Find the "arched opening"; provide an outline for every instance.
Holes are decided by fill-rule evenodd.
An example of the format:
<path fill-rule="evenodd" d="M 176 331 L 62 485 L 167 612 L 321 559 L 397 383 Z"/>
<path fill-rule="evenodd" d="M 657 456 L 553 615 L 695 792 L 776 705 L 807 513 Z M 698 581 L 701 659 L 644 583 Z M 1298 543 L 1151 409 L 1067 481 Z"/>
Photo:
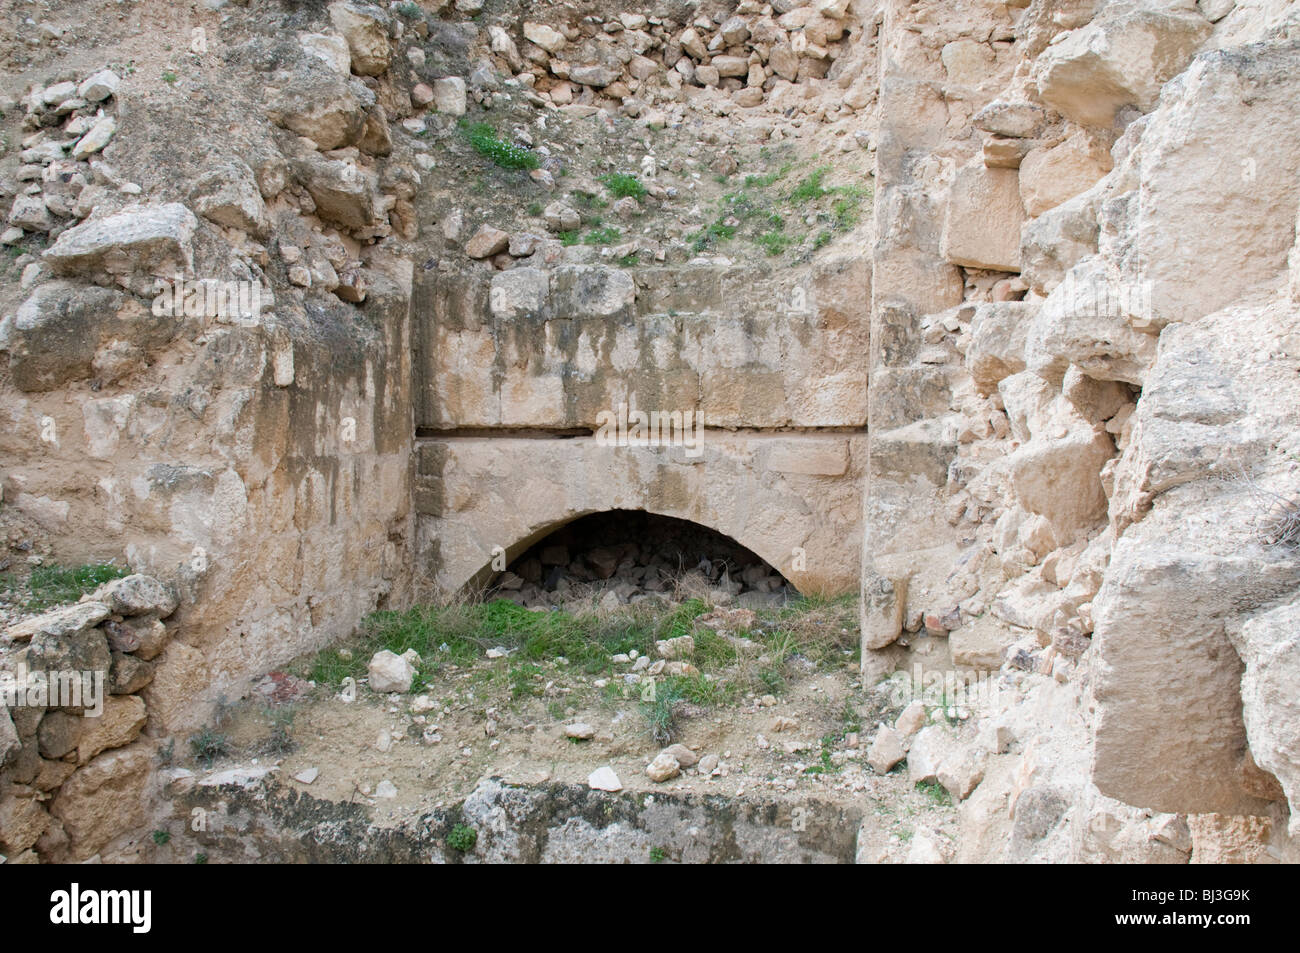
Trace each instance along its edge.
<path fill-rule="evenodd" d="M 617 510 L 589 514 L 568 522 L 532 544 L 489 581 L 488 595 L 510 600 L 533 609 L 595 603 L 608 608 L 651 601 L 676 601 L 698 596 L 716 604 L 756 608 L 779 606 L 800 594 L 771 564 L 731 538 L 699 523 L 637 510 Z"/>

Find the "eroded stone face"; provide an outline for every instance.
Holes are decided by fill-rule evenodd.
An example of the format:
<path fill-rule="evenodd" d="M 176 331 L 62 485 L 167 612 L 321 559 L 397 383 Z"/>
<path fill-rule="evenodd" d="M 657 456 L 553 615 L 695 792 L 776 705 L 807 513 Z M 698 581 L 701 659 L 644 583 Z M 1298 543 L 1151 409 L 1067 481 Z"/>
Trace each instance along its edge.
<path fill-rule="evenodd" d="M 431 568 L 431 582 L 444 593 L 457 590 L 490 565 L 493 547 L 500 546 L 511 559 L 553 529 L 579 515 L 616 509 L 638 509 L 697 522 L 727 535 L 766 560 L 802 592 L 840 593 L 857 584 L 863 437 L 845 434 L 729 435 L 707 433 L 699 456 L 688 456 L 683 447 L 602 447 L 593 437 L 555 440 L 480 437 L 422 441 L 418 447 L 417 518 L 422 562 Z"/>
<path fill-rule="evenodd" d="M 443 429 L 481 427 L 595 427 L 598 416 L 623 404 L 649 411 L 703 410 L 709 427 L 861 427 L 866 421 L 866 380 L 861 357 L 867 349 L 867 310 L 870 292 L 869 270 L 861 259 L 826 263 L 807 275 L 777 276 L 750 269 L 707 266 L 629 271 L 603 266 L 517 267 L 486 280 L 459 274 L 433 273 L 416 288 L 415 333 L 424 340 L 418 425 Z"/>

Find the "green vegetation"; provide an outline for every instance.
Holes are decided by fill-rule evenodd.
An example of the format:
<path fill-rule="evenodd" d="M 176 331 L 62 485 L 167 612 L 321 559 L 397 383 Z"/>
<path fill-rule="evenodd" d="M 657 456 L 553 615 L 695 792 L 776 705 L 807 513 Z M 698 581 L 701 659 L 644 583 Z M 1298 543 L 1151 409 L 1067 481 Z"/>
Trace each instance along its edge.
<path fill-rule="evenodd" d="M 0 589 L 9 601 L 28 611 L 42 611 L 54 606 L 75 602 L 104 583 L 127 575 L 130 570 L 110 564 L 87 564 L 75 567 L 64 567 L 54 564 L 35 568 L 23 586 L 12 573 L 0 574 Z"/>
<path fill-rule="evenodd" d="M 923 794 L 934 804 L 941 807 L 952 807 L 952 800 L 950 794 L 943 786 L 936 781 L 919 781 L 916 785 L 916 790 Z"/>
<path fill-rule="evenodd" d="M 650 847 L 649 856 L 651 863 L 659 863 L 663 861 L 667 858 L 667 851 L 662 847 L 658 846 Z"/>
<path fill-rule="evenodd" d="M 170 85 L 174 85 L 178 80 L 178 76 L 173 70 L 166 70 L 161 75 L 161 79 Z"/>
<path fill-rule="evenodd" d="M 465 133 L 471 146 L 481 155 L 487 158 L 499 167 L 509 169 L 534 169 L 539 167 L 540 161 L 537 155 L 525 147 L 503 141 L 492 127 L 484 122 L 465 126 Z"/>
<path fill-rule="evenodd" d="M 613 244 L 619 240 L 621 233 L 618 228 L 609 225 L 591 229 L 582 240 L 584 245 L 597 246 Z"/>
<path fill-rule="evenodd" d="M 206 767 L 211 767 L 214 762 L 229 753 L 230 747 L 229 738 L 224 734 L 217 732 L 210 727 L 205 727 L 190 737 L 189 742 L 196 759 Z"/>
<path fill-rule="evenodd" d="M 727 193 L 720 198 L 714 220 L 686 237 L 694 252 L 700 253 L 723 242 L 738 238 L 752 242 L 771 256 L 779 256 L 796 249 L 818 250 L 831 242 L 835 233 L 850 230 L 859 222 L 862 208 L 872 194 L 871 189 L 860 185 L 829 185 L 826 180 L 832 170 L 830 166 L 820 166 L 808 173 L 793 187 L 783 191 L 776 188 L 796 167 L 788 162 L 769 172 L 744 176 L 742 188 Z M 809 242 L 803 234 L 786 226 L 793 213 L 794 220 L 807 224 L 824 225 Z"/>
<path fill-rule="evenodd" d="M 477 842 L 477 831 L 472 827 L 463 824 L 454 826 L 448 834 L 446 840 L 447 846 L 456 851 L 464 853 L 473 849 Z"/>
<path fill-rule="evenodd" d="M 171 834 L 164 830 L 154 830 L 152 833 L 152 839 L 155 844 L 161 846 L 166 845 L 170 840 Z"/>
<path fill-rule="evenodd" d="M 423 16 L 423 11 L 419 4 L 412 2 L 402 2 L 395 7 L 396 11 L 402 16 L 409 19 L 419 18 Z"/>
<path fill-rule="evenodd" d="M 617 198 L 631 197 L 637 199 L 644 197 L 647 193 L 646 187 L 640 182 L 636 176 L 622 173 L 610 173 L 601 177 L 600 182 Z"/>

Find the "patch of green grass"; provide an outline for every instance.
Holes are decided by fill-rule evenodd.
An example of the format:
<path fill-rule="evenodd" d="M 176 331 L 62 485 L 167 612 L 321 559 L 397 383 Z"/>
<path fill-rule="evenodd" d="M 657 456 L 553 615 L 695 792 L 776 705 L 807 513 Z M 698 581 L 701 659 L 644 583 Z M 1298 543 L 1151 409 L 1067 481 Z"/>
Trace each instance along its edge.
<path fill-rule="evenodd" d="M 447 846 L 453 850 L 464 853 L 473 849 L 477 842 L 477 832 L 474 828 L 462 824 L 454 826 L 447 836 L 446 840 Z"/>
<path fill-rule="evenodd" d="M 558 233 L 558 236 L 563 246 L 573 246 L 579 244 L 580 240 L 580 233 L 576 230 L 565 230 Z"/>
<path fill-rule="evenodd" d="M 152 833 L 152 839 L 155 844 L 161 846 L 165 845 L 169 842 L 171 837 L 170 833 L 164 830 L 154 830 Z"/>
<path fill-rule="evenodd" d="M 661 682 L 648 684 L 649 692 L 643 695 L 641 710 L 646 723 L 648 732 L 655 744 L 664 745 L 670 744 L 676 735 L 676 718 L 674 710 L 675 703 L 684 699 L 677 679 L 665 679 Z"/>
<path fill-rule="evenodd" d="M 827 230 L 823 230 L 814 238 L 813 245 L 813 250 L 819 250 L 829 244 L 833 239 L 833 235 L 831 231 Z"/>
<path fill-rule="evenodd" d="M 542 205 L 538 202 L 532 202 L 527 206 L 526 211 L 529 216 L 536 217 L 540 217 L 544 212 Z"/>
<path fill-rule="evenodd" d="M 170 85 L 174 85 L 178 80 L 178 76 L 173 70 L 165 70 L 161 75 L 161 79 Z"/>
<path fill-rule="evenodd" d="M 802 204 L 819 199 L 831 193 L 829 189 L 823 185 L 824 178 L 832 170 L 828 165 L 817 168 L 800 182 L 792 191 L 789 196 L 791 203 Z"/>
<path fill-rule="evenodd" d="M 915 786 L 918 791 L 927 797 L 934 805 L 942 807 L 952 807 L 952 800 L 950 794 L 943 786 L 936 781 L 919 781 Z"/>
<path fill-rule="evenodd" d="M 795 239 L 778 231 L 773 230 L 759 235 L 755 241 L 770 255 L 780 255 L 795 243 Z"/>
<path fill-rule="evenodd" d="M 621 267 L 627 268 L 635 266 L 638 262 L 639 252 L 632 252 L 617 259 L 617 264 Z"/>
<path fill-rule="evenodd" d="M 601 177 L 600 182 L 617 198 L 631 197 L 637 199 L 643 198 L 647 193 L 647 189 L 636 176 L 623 173 L 609 173 Z"/>
<path fill-rule="evenodd" d="M 471 146 L 480 154 L 499 167 L 509 169 L 534 169 L 540 166 L 540 158 L 529 149 L 500 139 L 494 129 L 486 123 L 476 123 L 466 127 L 465 133 Z"/>
<path fill-rule="evenodd" d="M 524 663 L 510 667 L 508 676 L 512 701 L 525 697 L 540 695 L 541 691 L 540 687 L 537 683 L 537 676 L 543 674 L 542 668 L 534 663 Z"/>
<path fill-rule="evenodd" d="M 53 565 L 35 567 L 24 586 L 11 574 L 0 575 L 0 587 L 9 599 L 29 611 L 41 611 L 54 606 L 75 602 L 104 583 L 128 575 L 130 570 L 110 564 L 89 564 L 73 567 Z"/>
<path fill-rule="evenodd" d="M 650 847 L 649 858 L 651 863 L 659 863 L 667 858 L 667 852 L 663 847 L 657 846 Z"/>
<path fill-rule="evenodd" d="M 412 2 L 401 2 L 394 8 L 401 16 L 412 19 L 422 17 L 423 11 L 419 4 Z"/>
<path fill-rule="evenodd" d="M 208 861 L 208 855 L 203 852 L 195 853 L 194 864 L 199 865 L 206 865 Z"/>
<path fill-rule="evenodd" d="M 591 229 L 583 239 L 583 244 L 591 246 L 597 246 L 613 244 L 619 240 L 621 233 L 618 228 L 610 226 L 604 226 Z"/>

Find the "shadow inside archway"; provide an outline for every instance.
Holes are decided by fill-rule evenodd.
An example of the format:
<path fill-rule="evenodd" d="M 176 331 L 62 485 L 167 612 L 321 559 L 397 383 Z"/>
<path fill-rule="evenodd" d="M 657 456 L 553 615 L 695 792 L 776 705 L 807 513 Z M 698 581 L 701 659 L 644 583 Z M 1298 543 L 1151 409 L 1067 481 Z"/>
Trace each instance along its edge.
<path fill-rule="evenodd" d="M 715 604 L 733 604 L 754 609 L 781 605 L 800 594 L 777 570 L 733 539 L 697 523 L 636 510 L 614 510 L 582 516 L 558 528 L 528 548 L 489 582 L 488 593 L 535 609 L 593 602 L 606 607 L 666 599 L 674 601 L 699 596 Z"/>

